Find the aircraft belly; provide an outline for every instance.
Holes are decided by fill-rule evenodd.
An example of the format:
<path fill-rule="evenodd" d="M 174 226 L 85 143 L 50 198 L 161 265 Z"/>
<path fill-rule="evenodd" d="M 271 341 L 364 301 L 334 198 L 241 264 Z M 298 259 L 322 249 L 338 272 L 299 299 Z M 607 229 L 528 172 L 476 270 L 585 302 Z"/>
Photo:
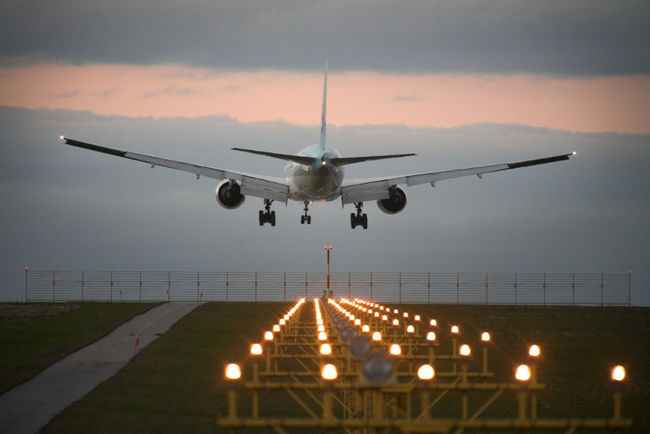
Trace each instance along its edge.
<path fill-rule="evenodd" d="M 339 169 L 331 166 L 325 166 L 315 169 L 303 166 L 296 166 L 289 177 L 289 198 L 295 200 L 307 200 L 311 201 L 322 200 L 335 200 L 340 194 L 340 187 L 343 175 Z"/>

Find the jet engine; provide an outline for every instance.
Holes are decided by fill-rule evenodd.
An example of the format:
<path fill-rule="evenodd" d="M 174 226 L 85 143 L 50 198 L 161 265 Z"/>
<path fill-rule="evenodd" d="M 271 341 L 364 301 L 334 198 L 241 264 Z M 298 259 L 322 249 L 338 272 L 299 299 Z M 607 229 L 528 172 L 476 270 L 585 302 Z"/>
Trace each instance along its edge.
<path fill-rule="evenodd" d="M 397 186 L 394 186 L 389 189 L 389 197 L 386 199 L 381 199 L 377 201 L 377 205 L 379 209 L 383 212 L 387 214 L 396 214 L 402 211 L 405 207 L 407 203 L 407 198 L 405 192 Z"/>
<path fill-rule="evenodd" d="M 235 209 L 239 207 L 244 203 L 245 197 L 241 192 L 241 185 L 235 181 L 229 180 L 224 180 L 216 187 L 216 200 L 219 205 L 227 209 Z"/>

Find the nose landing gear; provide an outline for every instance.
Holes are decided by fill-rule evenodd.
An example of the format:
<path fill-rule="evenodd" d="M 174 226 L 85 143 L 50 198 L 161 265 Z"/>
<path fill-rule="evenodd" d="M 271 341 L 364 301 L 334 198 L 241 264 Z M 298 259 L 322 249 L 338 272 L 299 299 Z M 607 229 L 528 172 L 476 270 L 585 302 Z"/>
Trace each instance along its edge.
<path fill-rule="evenodd" d="M 351 228 L 354 229 L 358 226 L 362 226 L 364 230 L 367 230 L 368 225 L 368 221 L 367 214 L 362 212 L 363 202 L 355 202 L 356 213 L 350 213 L 351 221 Z"/>
<path fill-rule="evenodd" d="M 309 208 L 308 210 L 309 202 L 310 201 L 304 201 L 304 215 L 301 216 L 301 224 L 306 224 L 304 223 L 311 224 L 311 217 L 312 216 L 308 215 Z"/>
<path fill-rule="evenodd" d="M 268 199 L 264 199 L 264 206 L 265 210 L 259 210 L 259 225 L 262 226 L 267 223 L 274 227 L 276 224 L 276 216 L 275 211 L 271 211 L 270 209 L 273 201 Z"/>

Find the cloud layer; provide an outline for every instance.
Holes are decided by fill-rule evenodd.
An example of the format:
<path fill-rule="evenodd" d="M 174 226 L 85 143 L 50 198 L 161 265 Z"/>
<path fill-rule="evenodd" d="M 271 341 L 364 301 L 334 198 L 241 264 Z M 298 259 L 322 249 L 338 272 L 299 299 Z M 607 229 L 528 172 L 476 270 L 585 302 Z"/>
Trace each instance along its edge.
<path fill-rule="evenodd" d="M 175 63 L 231 69 L 280 68 L 287 69 L 315 69 L 328 57 L 336 69 L 411 72 L 520 73 L 575 75 L 645 74 L 650 72 L 650 51 L 646 48 L 650 35 L 650 3 L 644 0 L 576 0 L 569 2 L 538 2 L 514 0 L 479 1 L 475 0 L 360 1 L 342 0 L 315 3 L 292 0 L 251 1 L 231 0 L 224 1 L 116 0 L 109 2 L 90 2 L 83 0 L 8 0 L 0 5 L 0 55 L 8 62 L 17 58 L 54 60 L 69 63 L 114 63 L 147 64 Z"/>

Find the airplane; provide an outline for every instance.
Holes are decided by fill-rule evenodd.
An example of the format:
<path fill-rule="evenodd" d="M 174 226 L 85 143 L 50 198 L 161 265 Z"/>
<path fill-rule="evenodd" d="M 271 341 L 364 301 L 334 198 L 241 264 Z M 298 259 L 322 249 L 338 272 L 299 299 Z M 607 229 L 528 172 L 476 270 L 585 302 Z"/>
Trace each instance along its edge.
<path fill-rule="evenodd" d="M 259 225 L 276 225 L 276 214 L 271 209 L 273 202 L 303 201 L 304 213 L 301 217 L 301 224 L 312 224 L 308 206 L 314 201 L 333 201 L 341 197 L 342 206 L 353 204 L 357 211 L 350 214 L 351 228 L 362 227 L 365 231 L 368 227 L 367 214 L 363 212 L 364 202 L 377 201 L 378 208 L 386 214 L 396 214 L 406 209 L 407 197 L 402 186 L 408 187 L 429 184 L 434 187 L 438 181 L 474 175 L 480 178 L 485 174 L 567 160 L 576 155 L 574 152 L 529 160 L 442 171 L 437 171 L 369 179 L 344 184 L 344 166 L 370 161 L 416 156 L 412 153 L 348 157 L 342 157 L 340 153 L 327 145 L 327 109 L 328 69 L 326 65 L 324 74 L 320 132 L 320 143 L 308 147 L 296 154 L 286 154 L 235 147 L 232 150 L 289 161 L 285 169 L 286 179 L 271 178 L 204 166 L 111 148 L 60 136 L 60 140 L 68 145 L 149 164 L 153 168 L 159 166 L 195 174 L 197 179 L 203 176 L 220 181 L 215 190 L 217 203 L 225 209 L 235 209 L 243 205 L 246 195 L 263 199 L 264 210 L 259 210 Z"/>

